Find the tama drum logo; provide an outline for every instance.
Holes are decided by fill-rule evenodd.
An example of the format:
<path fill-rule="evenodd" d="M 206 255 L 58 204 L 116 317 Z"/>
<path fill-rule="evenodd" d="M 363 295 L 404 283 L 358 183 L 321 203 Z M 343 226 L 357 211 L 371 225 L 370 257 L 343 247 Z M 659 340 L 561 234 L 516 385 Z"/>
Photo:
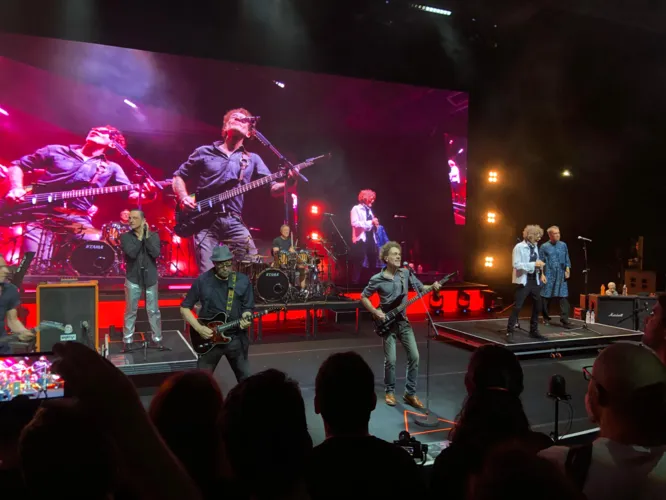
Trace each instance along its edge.
<path fill-rule="evenodd" d="M 610 313 L 608 317 L 610 318 L 614 317 L 616 318 L 620 318 L 624 316 L 624 314 L 622 313 Z"/>
<path fill-rule="evenodd" d="M 104 246 L 100 244 L 88 244 L 87 243 L 86 248 L 90 249 L 103 250 L 104 248 Z"/>
<path fill-rule="evenodd" d="M 277 271 L 272 271 L 274 272 L 268 272 L 267 271 L 266 276 L 275 277 L 279 276 L 281 273 Z"/>

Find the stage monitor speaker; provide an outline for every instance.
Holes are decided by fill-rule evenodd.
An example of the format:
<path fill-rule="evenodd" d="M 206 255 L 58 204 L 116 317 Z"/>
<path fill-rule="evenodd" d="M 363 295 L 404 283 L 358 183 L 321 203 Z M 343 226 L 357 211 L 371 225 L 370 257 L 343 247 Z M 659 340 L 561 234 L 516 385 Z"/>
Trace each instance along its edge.
<path fill-rule="evenodd" d="M 590 294 L 589 298 L 590 304 L 590 310 L 594 311 L 595 315 L 595 322 L 598 323 L 632 330 L 636 330 L 636 317 L 634 314 L 636 296 L 603 296 L 596 294 Z"/>
<path fill-rule="evenodd" d="M 624 283 L 627 287 L 628 294 L 633 295 L 641 293 L 656 293 L 656 274 L 654 271 L 626 270 L 624 277 Z"/>
<path fill-rule="evenodd" d="M 637 330 L 644 331 L 644 326 L 646 318 L 652 313 L 653 308 L 657 302 L 657 297 L 642 297 L 640 296 L 636 298 L 636 307 L 638 311 Z"/>
<path fill-rule="evenodd" d="M 48 326 L 41 327 L 37 336 L 37 350 L 41 352 L 51 351 L 54 344 L 58 342 L 73 341 L 80 342 L 88 345 L 99 352 L 98 323 L 98 281 L 87 281 L 85 282 L 51 283 L 37 285 L 36 294 L 36 320 L 38 325 L 42 322 L 49 321 L 71 326 L 71 333 L 69 328 L 65 329 Z"/>

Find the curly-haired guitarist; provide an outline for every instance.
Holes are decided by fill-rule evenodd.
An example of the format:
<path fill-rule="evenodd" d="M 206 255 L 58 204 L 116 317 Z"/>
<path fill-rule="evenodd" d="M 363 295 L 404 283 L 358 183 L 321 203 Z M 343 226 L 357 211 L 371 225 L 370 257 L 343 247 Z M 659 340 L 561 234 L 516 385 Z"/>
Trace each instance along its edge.
<path fill-rule="evenodd" d="M 423 294 L 433 289 L 437 291 L 442 286 L 437 282 L 432 285 L 424 286 L 416 276 L 410 275 L 410 271 L 401 267 L 401 247 L 397 242 L 391 241 L 382 246 L 380 250 L 380 260 L 385 263 L 385 267 L 371 278 L 361 295 L 361 301 L 365 308 L 378 320 L 384 320 L 385 312 L 407 301 L 409 289 L 415 286 Z M 407 375 L 403 402 L 420 409 L 425 407 L 416 395 L 416 391 L 419 363 L 419 353 L 414 333 L 408 318 L 404 314 L 383 337 L 385 398 L 386 404 L 392 406 L 396 405 L 395 388 L 396 342 L 400 341 L 405 349 L 407 357 Z M 380 307 L 375 309 L 369 299 L 375 292 L 379 295 Z"/>

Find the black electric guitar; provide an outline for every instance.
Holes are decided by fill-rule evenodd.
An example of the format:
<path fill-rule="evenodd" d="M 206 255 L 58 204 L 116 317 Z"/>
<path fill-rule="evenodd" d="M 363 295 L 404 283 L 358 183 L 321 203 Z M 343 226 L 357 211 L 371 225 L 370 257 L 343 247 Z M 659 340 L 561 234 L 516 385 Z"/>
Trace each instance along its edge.
<path fill-rule="evenodd" d="M 402 300 L 402 296 L 393 303 L 379 308 L 385 313 L 385 317 L 383 320 L 375 319 L 374 324 L 375 333 L 380 336 L 386 335 L 397 320 L 407 308 L 410 305 L 414 303 L 422 297 L 427 295 L 435 290 L 431 289 L 425 293 L 420 293 L 411 299 L 404 303 L 396 304 Z M 447 275 L 442 279 L 437 282 L 442 285 L 451 279 L 453 276 L 458 274 L 458 270 Z"/>
<path fill-rule="evenodd" d="M 36 193 L 28 192 L 22 201 L 11 202 L 4 200 L 0 200 L 0 224 L 25 220 L 26 216 L 43 211 L 52 209 L 57 207 L 66 208 L 68 200 L 109 194 L 126 192 L 141 189 L 141 184 L 124 184 L 95 188 L 88 188 L 66 191 L 43 193 Z M 156 183 L 163 187 L 171 185 L 172 181 L 170 179 Z"/>
<path fill-rule="evenodd" d="M 190 338 L 193 348 L 197 354 L 202 355 L 208 353 L 216 344 L 227 344 L 233 339 L 225 335 L 225 332 L 239 327 L 241 319 L 226 323 L 227 317 L 225 313 L 221 312 L 211 318 L 198 318 L 198 323 L 209 328 L 213 331 L 213 336 L 207 339 L 202 337 L 194 328 L 190 328 Z M 284 306 L 275 306 L 252 315 L 252 319 L 258 318 L 264 315 L 279 310 L 284 309 Z"/>
<path fill-rule="evenodd" d="M 273 174 L 260 178 L 254 181 L 244 184 L 238 185 L 214 196 L 197 201 L 195 208 L 183 208 L 180 204 L 176 210 L 175 218 L 176 222 L 174 229 L 175 233 L 181 237 L 188 237 L 193 235 L 203 227 L 210 227 L 219 213 L 224 211 L 224 201 L 228 200 L 245 193 L 251 190 L 268 184 L 279 179 L 286 177 L 288 173 L 289 169 L 283 169 Z M 294 166 L 294 169 L 302 170 L 312 165 L 317 161 L 324 158 L 330 158 L 331 154 L 327 154 L 311 158 Z M 196 193 L 194 197 L 196 200 Z"/>

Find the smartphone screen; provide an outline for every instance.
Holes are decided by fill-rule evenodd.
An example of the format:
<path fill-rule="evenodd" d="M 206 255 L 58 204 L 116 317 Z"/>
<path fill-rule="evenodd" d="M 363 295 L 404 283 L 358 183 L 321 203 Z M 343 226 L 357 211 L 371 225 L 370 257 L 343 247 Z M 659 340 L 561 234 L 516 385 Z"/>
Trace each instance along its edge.
<path fill-rule="evenodd" d="M 19 395 L 25 395 L 32 399 L 60 398 L 64 396 L 64 382 L 59 375 L 52 373 L 51 366 L 56 356 L 51 352 L 36 353 L 13 355 L 0 355 L 0 402 L 10 400 Z"/>

